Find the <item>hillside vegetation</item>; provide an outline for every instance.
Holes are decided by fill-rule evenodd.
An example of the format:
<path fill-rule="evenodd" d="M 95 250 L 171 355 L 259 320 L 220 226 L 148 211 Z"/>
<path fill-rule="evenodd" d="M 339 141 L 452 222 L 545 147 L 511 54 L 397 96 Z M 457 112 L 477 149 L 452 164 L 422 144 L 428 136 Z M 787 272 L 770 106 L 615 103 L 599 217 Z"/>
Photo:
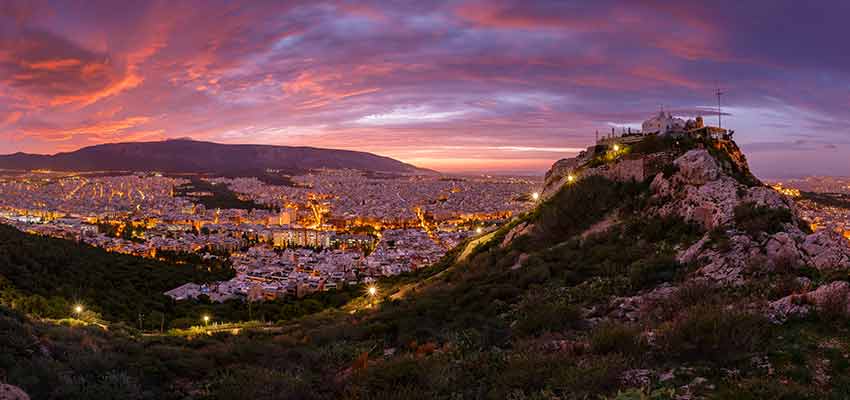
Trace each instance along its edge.
<path fill-rule="evenodd" d="M 771 189 L 729 176 L 715 156 L 704 150 L 683 154 L 670 169 L 644 182 L 616 182 L 599 176 L 587 177 L 565 185 L 537 208 L 495 231 L 487 240 L 464 243 L 431 268 L 379 282 L 379 298 L 357 297 L 347 304 L 281 323 L 275 330 L 247 330 L 238 335 L 225 333 L 188 339 L 164 336 L 139 337 L 133 330 L 113 329 L 107 332 L 92 326 L 71 328 L 35 321 L 9 310 L 0 314 L 0 366 L 10 383 L 20 386 L 35 398 L 367 399 L 663 399 L 686 398 L 737 399 L 840 399 L 850 397 L 850 332 L 847 328 L 850 248 L 822 233 L 804 232 L 793 207 Z"/>
<path fill-rule="evenodd" d="M 107 252 L 101 249 L 65 240 L 27 234 L 5 225 L 0 225 L 0 302 L 8 307 L 35 317 L 58 319 L 69 317 L 74 306 L 82 305 L 92 317 L 148 330 L 183 328 L 198 324 L 202 315 L 211 315 L 218 321 L 236 321 L 254 319 L 272 321 L 287 320 L 319 311 L 328 307 L 338 307 L 348 302 L 360 288 L 355 287 L 311 296 L 301 301 L 283 300 L 254 304 L 251 309 L 241 300 L 232 300 L 222 303 L 213 303 L 206 299 L 176 302 L 162 293 L 188 282 L 202 283 L 230 279 L 235 274 L 229 263 L 218 260 L 204 260 L 191 254 L 172 253 L 173 262 L 143 258 Z"/>

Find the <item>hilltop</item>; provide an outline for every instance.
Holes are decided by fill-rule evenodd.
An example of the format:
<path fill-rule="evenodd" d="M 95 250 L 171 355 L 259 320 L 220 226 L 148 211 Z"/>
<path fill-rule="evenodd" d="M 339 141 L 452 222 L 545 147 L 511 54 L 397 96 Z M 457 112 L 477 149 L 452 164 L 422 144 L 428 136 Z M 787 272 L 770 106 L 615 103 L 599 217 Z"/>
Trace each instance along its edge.
<path fill-rule="evenodd" d="M 358 170 L 407 174 L 429 174 L 434 172 L 386 157 L 364 152 L 306 147 L 239 144 L 223 144 L 185 139 L 175 139 L 162 141 L 102 144 L 83 148 L 76 151 L 51 155 L 42 155 L 19 153 L 8 155 L 0 155 L 0 168 L 24 170 L 43 169 L 70 171 L 156 171 L 178 173 L 206 173 L 225 174 L 256 173 L 268 170 L 282 170 L 291 173 L 321 168 Z"/>
<path fill-rule="evenodd" d="M 343 306 L 279 324 L 275 329 L 192 337 L 141 337 L 131 329 L 64 328 L 29 319 L 11 311 L 0 315 L 1 365 L 9 382 L 40 398 L 111 398 L 395 399 L 469 398 L 476 399 L 800 399 L 845 398 L 850 395 L 850 329 L 850 244 L 832 231 L 811 231 L 790 200 L 762 183 L 748 171 L 746 159 L 732 140 L 703 137 L 662 138 L 653 135 L 629 142 L 610 142 L 574 158 L 558 161 L 548 173 L 545 199 L 533 210 L 492 231 L 467 240 L 430 268 L 378 282 L 376 299 L 365 294 Z"/>

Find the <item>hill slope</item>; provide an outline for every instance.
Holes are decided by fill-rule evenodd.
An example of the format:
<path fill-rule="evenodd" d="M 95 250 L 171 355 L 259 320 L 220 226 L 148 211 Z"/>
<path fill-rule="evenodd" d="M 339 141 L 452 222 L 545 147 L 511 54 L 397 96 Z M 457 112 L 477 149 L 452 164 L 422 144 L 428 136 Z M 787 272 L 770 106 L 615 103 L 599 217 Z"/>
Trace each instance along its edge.
<path fill-rule="evenodd" d="M 120 332 L 108 333 L 92 328 L 59 328 L 29 321 L 13 313 L 0 314 L 0 368 L 6 370 L 9 382 L 40 398 L 89 398 L 100 392 L 123 398 L 386 399 L 470 398 L 475 399 L 695 399 L 838 399 L 850 397 L 850 282 L 850 245 L 829 232 L 810 233 L 789 200 L 756 182 L 725 148 L 695 146 L 672 149 L 672 159 L 644 180 L 622 179 L 622 167 L 641 157 L 657 158 L 657 152 L 621 154 L 599 163 L 574 163 L 572 178 L 551 189 L 547 201 L 480 240 L 471 240 L 448 253 L 442 261 L 424 271 L 379 281 L 380 299 L 359 298 L 347 306 L 282 324 L 279 331 L 182 339 L 163 337 L 140 338 Z"/>
<path fill-rule="evenodd" d="M 300 171 L 319 168 L 346 169 L 412 174 L 433 173 L 390 158 L 363 152 L 314 148 L 262 145 L 235 145 L 179 139 L 157 142 L 119 143 L 91 146 L 73 152 L 50 155 L 38 155 L 19 153 L 0 156 L 0 169 L 41 169 L 83 171 L 103 171 L 110 170 L 133 171 L 148 171 L 212 173 L 224 174 L 279 169 L 290 171 Z"/>

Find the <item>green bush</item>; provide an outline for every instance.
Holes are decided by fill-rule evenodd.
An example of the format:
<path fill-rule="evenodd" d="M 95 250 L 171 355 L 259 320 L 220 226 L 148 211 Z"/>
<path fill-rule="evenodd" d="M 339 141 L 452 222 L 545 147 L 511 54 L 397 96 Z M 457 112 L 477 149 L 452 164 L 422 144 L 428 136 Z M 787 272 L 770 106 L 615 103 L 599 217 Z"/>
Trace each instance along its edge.
<path fill-rule="evenodd" d="M 663 282 L 672 281 L 681 267 L 674 257 L 669 256 L 656 256 L 645 259 L 639 260 L 631 265 L 629 271 L 629 277 L 632 287 L 636 289 L 645 288 Z"/>
<path fill-rule="evenodd" d="M 762 232 L 769 234 L 777 233 L 783 229 L 783 224 L 792 222 L 793 216 L 790 210 L 783 208 L 772 208 L 765 206 L 759 206 L 753 203 L 742 203 L 735 207 L 734 212 L 736 226 L 749 234 L 749 235 L 754 236 Z"/>
<path fill-rule="evenodd" d="M 525 301 L 520 307 L 521 318 L 517 322 L 514 328 L 518 333 L 525 335 L 533 335 L 548 331 L 554 332 L 573 327 L 581 320 L 581 310 L 577 307 L 568 303 L 564 299 L 558 298 L 550 298 L 543 296 L 533 296 Z"/>
<path fill-rule="evenodd" d="M 809 388 L 803 387 L 793 382 L 778 382 L 774 379 L 756 378 L 751 378 L 731 385 L 722 387 L 715 393 L 708 398 L 715 400 L 759 400 L 763 399 L 780 400 L 798 400 L 819 398 L 823 398 L 815 395 Z"/>
<path fill-rule="evenodd" d="M 540 206 L 537 212 L 536 219 L 540 240 L 558 243 L 582 232 L 617 208 L 630 205 L 646 188 L 644 184 L 615 182 L 600 176 L 589 176 L 579 179 L 576 183 L 564 185 L 555 195 Z"/>
<path fill-rule="evenodd" d="M 679 316 L 661 326 L 658 336 L 658 342 L 665 352 L 679 358 L 689 360 L 723 361 L 743 359 L 769 339 L 770 325 L 765 317 L 722 306 L 700 304 L 682 311 Z"/>
<path fill-rule="evenodd" d="M 645 345 L 640 336 L 641 332 L 640 328 L 626 325 L 614 322 L 609 322 L 598 325 L 590 334 L 590 348 L 594 353 L 603 354 L 615 353 L 627 356 L 636 356 L 642 354 L 646 349 Z"/>

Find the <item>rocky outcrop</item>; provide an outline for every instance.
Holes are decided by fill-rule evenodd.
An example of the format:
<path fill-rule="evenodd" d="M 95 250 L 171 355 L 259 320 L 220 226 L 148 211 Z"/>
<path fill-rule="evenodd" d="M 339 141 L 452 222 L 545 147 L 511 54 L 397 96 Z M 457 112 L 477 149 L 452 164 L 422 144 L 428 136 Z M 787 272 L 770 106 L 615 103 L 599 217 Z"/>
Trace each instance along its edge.
<path fill-rule="evenodd" d="M 716 180 L 720 177 L 721 170 L 715 159 L 706 150 L 694 150 L 686 153 L 674 161 L 674 165 L 678 168 L 675 178 L 684 183 L 695 186 L 700 186 Z"/>
<path fill-rule="evenodd" d="M 648 214 L 660 216 L 676 216 L 701 226 L 706 233 L 699 241 L 678 252 L 677 259 L 680 263 L 694 265 L 697 270 L 691 279 L 706 279 L 709 283 L 731 286 L 745 285 L 753 274 L 762 274 L 808 266 L 821 270 L 850 270 L 850 243 L 837 233 L 827 230 L 810 233 L 801 230 L 802 222 L 791 199 L 759 182 L 750 172 L 744 156 L 732 141 L 720 143 L 708 150 L 704 148 L 690 150 L 670 161 L 654 175 L 650 185 L 651 199 Z M 642 160 L 645 167 L 647 159 L 664 159 L 657 153 L 629 159 L 620 159 L 588 169 L 585 158 L 564 159 L 556 163 L 546 176 L 546 190 L 550 195 L 559 189 L 571 173 L 580 178 L 592 175 L 602 175 L 615 180 L 634 179 L 634 174 L 624 173 Z M 785 222 L 767 232 L 753 231 L 751 227 L 737 227 L 735 211 L 742 203 L 777 210 L 787 210 L 791 216 L 790 222 Z M 659 296 L 669 295 L 674 288 L 662 288 L 657 292 L 650 292 L 639 296 L 617 299 L 610 315 L 618 319 L 636 320 L 644 302 Z M 793 314 L 820 303 L 825 294 L 843 290 L 845 283 L 819 288 L 807 295 L 812 299 L 810 303 L 791 302 L 791 297 L 773 303 L 771 307 L 782 309 L 779 314 Z M 528 230 L 527 226 L 519 225 L 509 232 L 506 242 Z"/>
<path fill-rule="evenodd" d="M 544 181 L 544 188 L 542 192 L 543 198 L 548 198 L 555 194 L 567 181 L 567 177 L 576 172 L 576 170 L 586 161 L 579 157 L 571 158 L 562 159 L 554 163 L 550 170 L 546 173 Z"/>
<path fill-rule="evenodd" d="M 850 245 L 837 233 L 829 231 L 821 231 L 807 235 L 795 227 L 789 226 L 788 230 L 765 236 L 761 239 L 756 239 L 733 230 L 726 233 L 732 236 L 722 245 L 713 242 L 708 234 L 688 248 L 679 253 L 678 261 L 682 263 L 696 263 L 701 265 L 697 273 L 721 284 L 740 285 L 745 283 L 744 277 L 748 271 L 756 269 L 768 272 L 780 267 L 790 267 L 811 266 L 821 270 L 850 270 Z"/>
<path fill-rule="evenodd" d="M 657 212 L 662 215 L 678 215 L 686 220 L 700 224 L 707 230 L 730 224 L 734 220 L 734 208 L 743 202 L 751 202 L 756 205 L 793 210 L 791 201 L 779 193 L 767 187 L 748 187 L 725 173 L 715 158 L 707 151 L 703 149 L 690 151 L 673 161 L 677 171 L 670 177 L 660 173 L 653 180 L 651 187 L 657 202 L 661 204 Z"/>
<path fill-rule="evenodd" d="M 623 321 L 635 322 L 642 318 L 647 310 L 659 302 L 667 299 L 674 295 L 678 290 L 678 288 L 666 285 L 657 287 L 653 290 L 643 294 L 629 297 L 620 297 L 614 298 L 609 306 L 609 311 L 607 317 Z"/>
<path fill-rule="evenodd" d="M 850 283 L 843 281 L 836 281 L 821 286 L 814 290 L 801 294 L 793 294 L 772 302 L 768 305 L 768 316 L 775 322 L 783 322 L 792 318 L 799 318 L 804 317 L 813 311 L 826 311 L 838 313 L 846 315 L 850 315 Z"/>
<path fill-rule="evenodd" d="M 500 248 L 507 248 L 513 241 L 515 239 L 530 232 L 534 229 L 534 225 L 527 222 L 522 222 L 517 225 L 510 230 L 505 236 L 503 240 L 500 244 Z"/>
<path fill-rule="evenodd" d="M 807 236 L 800 245 L 801 250 L 807 257 L 811 265 L 819 269 L 837 268 L 846 269 L 850 268 L 850 248 L 847 240 L 835 232 L 823 230 Z"/>
<path fill-rule="evenodd" d="M 569 182 L 568 177 L 571 175 L 580 178 L 591 176 L 601 176 L 616 181 L 642 181 L 656 173 L 662 165 L 667 165 L 672 159 L 671 153 L 666 152 L 638 155 L 627 155 L 604 164 L 591 167 L 586 166 L 591 159 L 585 151 L 578 157 L 559 160 L 547 172 L 544 183 L 543 197 L 547 198 L 553 195 L 565 184 Z"/>
<path fill-rule="evenodd" d="M 713 247 L 708 233 L 701 240 L 679 254 L 678 261 L 683 264 L 694 263 L 703 264 L 696 274 L 706 277 L 715 282 L 722 284 L 734 286 L 742 285 L 744 274 L 749 265 L 760 261 L 758 248 L 747 235 L 733 235 L 723 249 Z"/>
<path fill-rule="evenodd" d="M 844 238 L 832 231 L 821 231 L 808 235 L 801 230 L 796 223 L 786 223 L 782 231 L 773 234 L 765 233 L 752 237 L 735 228 L 735 208 L 742 203 L 751 203 L 756 206 L 789 210 L 794 221 L 798 221 L 797 213 L 792 200 L 770 188 L 762 186 L 749 187 L 727 175 L 717 161 L 707 150 L 691 150 L 674 161 L 677 170 L 672 176 L 656 175 L 650 187 L 657 205 L 656 213 L 665 216 L 674 215 L 698 224 L 708 231 L 715 229 L 723 229 L 725 239 L 723 244 L 713 243 L 708 233 L 701 240 L 679 254 L 678 260 L 683 263 L 697 262 L 702 265 L 698 273 L 720 283 L 736 285 L 743 283 L 743 275 L 748 268 L 761 268 L 770 270 L 778 266 L 796 266 L 809 265 L 819 269 L 850 269 L 850 247 Z"/>

